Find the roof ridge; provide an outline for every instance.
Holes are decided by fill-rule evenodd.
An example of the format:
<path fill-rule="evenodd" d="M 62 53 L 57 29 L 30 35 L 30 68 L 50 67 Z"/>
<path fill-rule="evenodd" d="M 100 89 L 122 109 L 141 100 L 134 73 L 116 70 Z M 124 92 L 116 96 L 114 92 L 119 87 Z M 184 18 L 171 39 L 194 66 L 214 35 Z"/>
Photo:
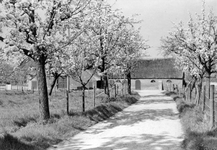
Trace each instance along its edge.
<path fill-rule="evenodd" d="M 142 58 L 137 60 L 159 60 L 157 59 L 161 60 L 172 59 L 175 59 L 171 57 L 166 57 L 160 58 L 162 57 L 158 57 L 154 58 Z"/>

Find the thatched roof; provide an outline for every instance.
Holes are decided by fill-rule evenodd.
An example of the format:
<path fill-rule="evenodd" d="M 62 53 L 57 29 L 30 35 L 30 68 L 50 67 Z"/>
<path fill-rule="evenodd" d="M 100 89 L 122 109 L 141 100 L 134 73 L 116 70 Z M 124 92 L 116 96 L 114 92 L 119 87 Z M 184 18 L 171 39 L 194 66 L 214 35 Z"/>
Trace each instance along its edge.
<path fill-rule="evenodd" d="M 136 64 L 135 63 L 134 68 L 132 71 L 132 78 L 135 79 L 181 79 L 183 74 L 181 70 L 177 69 L 175 66 L 175 60 L 172 58 L 157 58 L 153 59 L 144 59 L 138 60 Z"/>

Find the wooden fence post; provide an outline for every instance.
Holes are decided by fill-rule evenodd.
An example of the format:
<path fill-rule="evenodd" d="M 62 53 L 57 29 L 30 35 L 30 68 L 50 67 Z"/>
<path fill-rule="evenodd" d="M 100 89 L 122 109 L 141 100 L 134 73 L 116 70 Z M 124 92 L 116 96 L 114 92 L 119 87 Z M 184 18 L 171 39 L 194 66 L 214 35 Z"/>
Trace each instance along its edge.
<path fill-rule="evenodd" d="M 178 94 L 179 92 L 178 85 L 176 85 L 176 90 Z"/>
<path fill-rule="evenodd" d="M 114 92 L 116 98 L 117 94 L 117 91 L 116 84 L 114 84 L 114 90 L 115 94 Z"/>
<path fill-rule="evenodd" d="M 215 123 L 215 119 L 214 112 L 215 111 L 214 108 L 214 98 L 215 86 L 213 85 L 211 85 L 210 90 L 210 128 L 213 128 Z"/>
<path fill-rule="evenodd" d="M 202 111 L 205 111 L 206 97 L 206 86 L 204 84 L 203 89 L 203 96 L 202 107 Z"/>
<path fill-rule="evenodd" d="M 95 109 L 96 103 L 95 105 L 96 95 L 96 87 L 94 83 L 93 88 L 93 95 L 94 107 Z"/>
<path fill-rule="evenodd" d="M 122 88 L 124 88 L 122 83 L 121 85 L 121 95 L 124 96 L 124 89 Z"/>
<path fill-rule="evenodd" d="M 70 91 L 66 90 L 66 114 L 69 115 L 69 92 Z"/>
<path fill-rule="evenodd" d="M 70 78 L 68 74 L 67 78 L 67 82 L 66 95 L 66 112 L 68 116 L 69 114 L 69 100 L 70 86 Z"/>
<path fill-rule="evenodd" d="M 192 85 L 190 83 L 189 90 L 189 100 L 191 103 L 192 95 L 192 89 L 191 91 Z"/>

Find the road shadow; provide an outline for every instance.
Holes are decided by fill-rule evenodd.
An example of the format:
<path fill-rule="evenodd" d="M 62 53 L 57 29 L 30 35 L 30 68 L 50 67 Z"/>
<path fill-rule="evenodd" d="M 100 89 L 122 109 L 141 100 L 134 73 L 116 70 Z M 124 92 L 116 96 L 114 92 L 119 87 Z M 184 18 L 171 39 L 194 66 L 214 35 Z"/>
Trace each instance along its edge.
<path fill-rule="evenodd" d="M 61 148 L 61 150 L 70 150 L 72 147 L 73 145 L 73 150 L 114 150 L 118 149 L 122 150 L 183 150 L 183 149 L 179 141 L 181 141 L 182 137 L 178 137 L 178 140 L 174 140 L 169 136 L 165 134 L 159 135 L 146 134 L 142 134 L 142 135 L 136 137 L 134 136 L 118 137 L 114 137 L 104 138 L 103 140 L 108 142 L 106 142 L 96 147 L 88 147 L 88 144 L 82 142 L 78 140 L 74 140 L 73 143 L 75 144 L 68 144 Z M 81 148 L 80 145 L 85 145 L 86 147 Z"/>
<path fill-rule="evenodd" d="M 179 116 L 178 117 L 178 113 L 173 113 L 175 112 L 171 109 L 156 109 L 158 110 L 150 109 L 143 109 L 145 110 L 133 111 L 129 111 L 125 110 L 125 111 L 118 114 L 106 120 L 105 124 L 99 131 L 99 128 L 93 128 L 88 130 L 88 133 L 94 134 L 98 134 L 104 131 L 105 130 L 111 129 L 120 126 L 133 126 L 142 122 L 150 120 L 153 121 L 159 121 L 163 119 L 173 120 L 177 120 Z M 104 116 L 103 114 L 102 116 Z M 98 117 L 97 119 L 99 119 Z M 107 123 L 108 121 L 108 125 Z"/>
<path fill-rule="evenodd" d="M 98 122 L 105 120 L 109 118 L 118 112 L 122 110 L 122 108 L 116 105 L 112 104 L 110 105 L 103 105 L 99 106 L 92 110 L 85 112 L 84 115 L 89 118 L 89 119 L 93 121 Z"/>
<path fill-rule="evenodd" d="M 87 111 L 82 115 L 84 115 L 89 118 L 89 119 L 93 121 L 98 122 L 108 119 L 112 116 L 119 112 L 120 111 L 122 111 L 125 106 L 119 105 L 118 105 L 115 103 L 107 103 L 109 104 L 105 104 L 98 106 L 95 108 L 91 110 Z M 127 105 L 130 105 L 136 103 L 138 100 L 136 98 L 132 97 L 122 97 L 120 103 L 121 101 L 127 103 Z M 110 99 L 110 102 L 112 102 L 112 99 Z"/>
<path fill-rule="evenodd" d="M 181 145 L 176 143 L 178 142 L 173 140 L 172 140 L 166 135 L 154 135 L 144 134 L 140 136 L 135 138 L 136 137 L 127 137 L 115 138 L 111 139 L 111 141 L 105 144 L 100 147 L 94 148 L 88 148 L 88 150 L 102 150 L 100 149 L 107 150 L 112 150 L 118 148 L 118 149 L 131 150 L 181 150 Z"/>
<path fill-rule="evenodd" d="M 128 108 L 112 117 L 97 125 L 92 127 L 83 133 L 86 139 L 79 136 L 74 137 L 63 144 L 59 149 L 62 150 L 71 150 L 69 149 L 78 150 L 115 150 L 113 149 L 128 150 L 181 150 L 180 145 L 183 138 L 175 135 L 171 135 L 169 131 L 157 132 L 152 134 L 152 131 L 147 130 L 153 130 L 149 127 L 149 123 L 144 122 L 154 122 L 155 127 L 159 127 L 158 124 L 162 120 L 167 126 L 167 121 L 174 121 L 178 119 L 178 113 L 175 113 L 173 108 L 170 103 L 175 103 L 172 98 L 163 95 L 157 96 L 153 95 L 151 96 L 146 96 L 141 97 L 142 100 L 137 101 L 136 103 Z M 101 117 L 104 119 L 110 116 L 110 112 L 120 111 L 118 110 L 120 109 L 114 106 L 108 107 L 101 107 L 95 112 L 90 112 L 88 113 L 94 121 L 96 118 L 93 117 L 95 113 L 102 113 Z M 141 132 L 136 130 L 137 133 L 127 134 L 122 132 L 135 132 L 130 130 L 134 128 L 141 129 Z M 161 127 L 165 129 L 165 125 Z M 98 136 L 102 137 L 94 139 Z M 125 130 L 119 130 L 119 128 L 123 129 Z M 144 100 L 143 98 L 148 98 Z"/>

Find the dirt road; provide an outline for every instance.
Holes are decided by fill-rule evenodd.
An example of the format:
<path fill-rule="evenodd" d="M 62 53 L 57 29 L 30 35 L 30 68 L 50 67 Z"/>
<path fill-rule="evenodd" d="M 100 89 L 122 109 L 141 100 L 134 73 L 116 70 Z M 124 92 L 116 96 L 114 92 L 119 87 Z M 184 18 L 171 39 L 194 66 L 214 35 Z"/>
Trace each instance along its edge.
<path fill-rule="evenodd" d="M 48 150 L 181 150 L 180 145 L 183 138 L 183 133 L 181 129 L 181 125 L 178 116 L 178 112 L 175 104 L 171 97 L 165 96 L 161 91 L 153 90 L 151 91 L 146 90 L 142 91 L 138 91 L 141 96 L 140 100 L 136 104 L 132 105 L 108 120 L 97 124 L 93 126 L 84 132 L 80 133 L 66 141 L 56 146 L 56 148 L 51 148 Z"/>

